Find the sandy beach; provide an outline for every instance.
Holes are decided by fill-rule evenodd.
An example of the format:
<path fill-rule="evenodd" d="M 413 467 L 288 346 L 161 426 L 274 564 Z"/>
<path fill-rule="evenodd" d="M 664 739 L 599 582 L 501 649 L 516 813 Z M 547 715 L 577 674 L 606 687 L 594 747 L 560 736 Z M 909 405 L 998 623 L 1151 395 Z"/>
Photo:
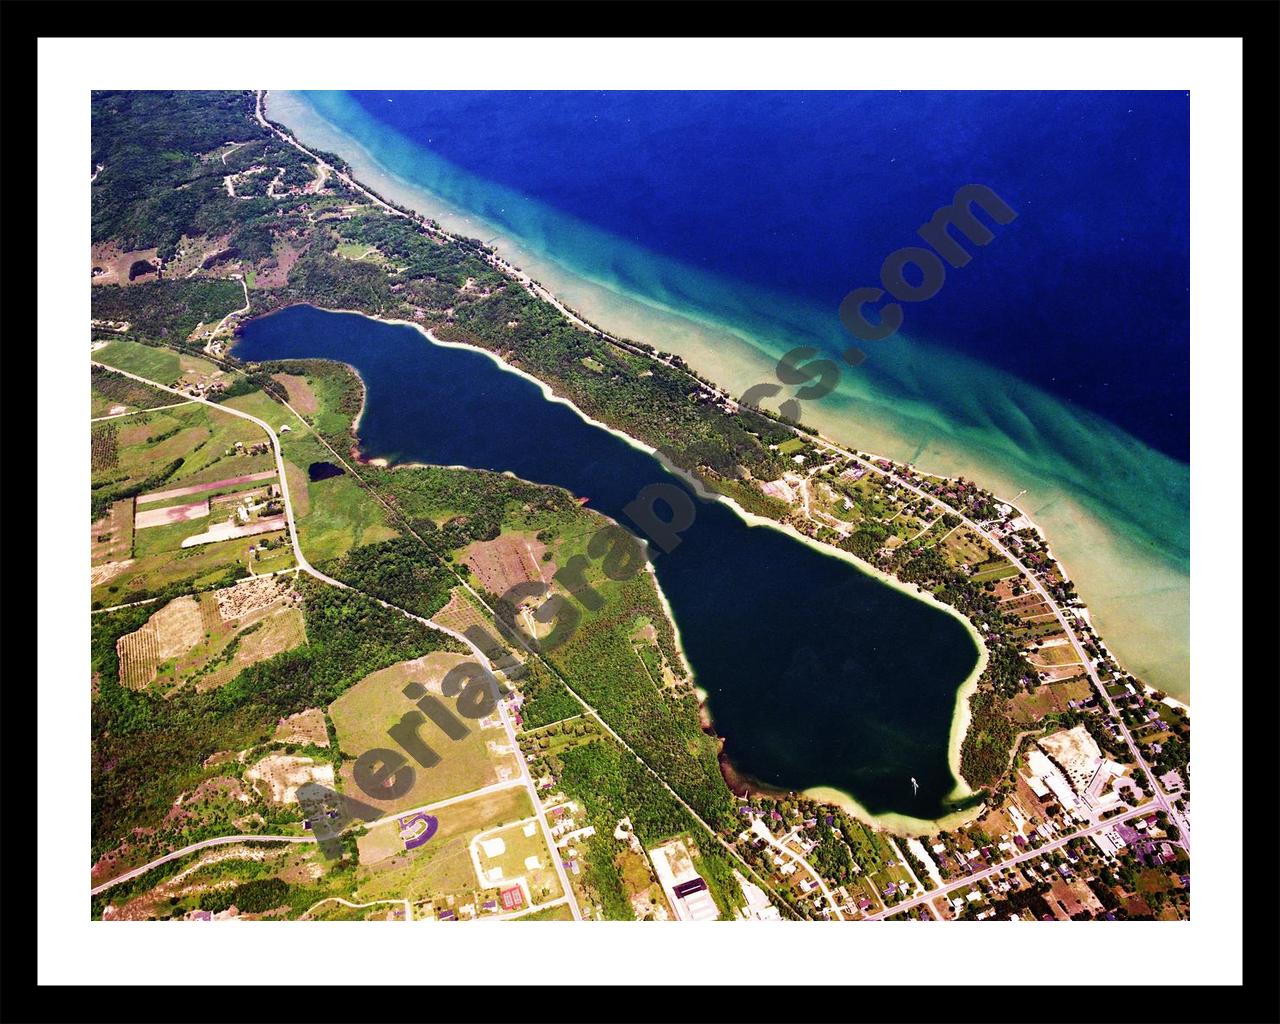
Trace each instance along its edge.
<path fill-rule="evenodd" d="M 1125 668 L 1183 701 L 1189 699 L 1189 576 L 1139 537 L 1128 536 L 1114 514 L 1106 515 L 1007 445 L 993 444 L 987 434 L 942 422 L 920 403 L 888 402 L 867 377 L 845 372 L 839 391 L 805 406 L 803 418 L 836 442 L 910 462 L 924 473 L 972 478 L 1000 496 L 1028 492 L 1018 503 L 1035 521 L 1088 604 L 1098 630 Z M 421 187 L 397 177 L 364 148 L 316 114 L 305 101 L 288 93 L 271 93 L 268 99 L 269 116 L 290 126 L 302 141 L 343 154 L 359 178 L 390 200 L 427 215 L 452 232 L 483 238 L 509 263 L 521 268 L 584 317 L 620 336 L 651 341 L 685 359 L 695 369 L 733 394 L 773 377 L 776 355 L 759 339 L 703 318 L 684 306 L 679 310 L 567 270 L 504 230 L 454 206 Z M 954 365 L 956 380 L 975 374 L 965 359 L 905 340 L 877 352 L 877 358 L 942 360 Z M 982 375 L 1013 392 L 1015 383 L 984 367 Z M 1092 421 L 1068 424 L 1086 445 Z M 1124 438 L 1110 445 L 1123 457 Z M 1020 400 L 1027 388 L 1016 388 Z"/>

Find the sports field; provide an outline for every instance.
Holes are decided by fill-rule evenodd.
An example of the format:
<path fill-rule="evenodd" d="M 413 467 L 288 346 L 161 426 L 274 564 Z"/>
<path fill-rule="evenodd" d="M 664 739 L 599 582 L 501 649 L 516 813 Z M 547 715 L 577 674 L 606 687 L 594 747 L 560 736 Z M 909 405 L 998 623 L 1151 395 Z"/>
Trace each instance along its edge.
<path fill-rule="evenodd" d="M 406 897 L 413 900 L 436 899 L 451 895 L 465 899 L 481 887 L 476 875 L 470 851 L 471 840 L 482 831 L 525 819 L 532 814 L 532 807 L 527 793 L 521 786 L 459 802 L 432 812 L 439 820 L 438 830 L 429 842 L 413 851 L 397 853 L 387 857 L 384 851 L 395 848 L 390 836 L 398 843 L 398 824 L 393 822 L 380 826 L 359 839 L 360 866 L 357 872 L 356 902 L 373 899 Z"/>

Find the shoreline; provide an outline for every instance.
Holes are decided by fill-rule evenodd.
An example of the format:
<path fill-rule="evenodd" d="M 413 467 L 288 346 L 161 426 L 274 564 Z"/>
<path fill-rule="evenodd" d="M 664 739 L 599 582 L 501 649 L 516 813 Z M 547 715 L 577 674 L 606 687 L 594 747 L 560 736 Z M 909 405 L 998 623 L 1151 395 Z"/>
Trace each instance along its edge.
<path fill-rule="evenodd" d="M 906 583 L 849 553 L 805 535 L 792 526 L 746 510 L 729 496 L 709 490 L 694 475 L 670 462 L 664 454 L 631 435 L 591 417 L 569 399 L 556 394 L 550 385 L 483 347 L 435 338 L 432 329 L 410 320 L 378 316 L 351 309 L 331 309 L 326 312 L 357 316 L 390 325 L 412 327 L 430 344 L 470 351 L 483 355 L 503 371 L 522 377 L 536 386 L 547 400 L 564 405 L 586 423 L 611 433 L 630 446 L 651 456 L 668 472 L 685 481 L 702 501 L 718 501 L 728 506 L 748 527 L 772 528 L 826 556 L 836 558 L 912 598 L 951 615 L 963 624 L 978 653 L 975 666 L 957 688 L 948 740 L 948 767 L 957 783 L 944 799 L 959 800 L 975 794 L 960 772 L 961 749 L 971 720 L 969 698 L 976 692 L 979 678 L 989 662 L 988 647 L 972 622 L 952 606 Z M 837 803 L 846 811 L 865 823 L 903 835 L 931 834 L 959 823 L 957 816 L 975 817 L 984 804 L 937 819 L 922 819 L 891 812 L 878 815 L 866 810 L 852 795 L 831 787 L 813 787 L 800 792 Z M 646 562 L 690 679 L 696 687 L 696 675 L 684 649 L 678 623 L 650 562 Z M 698 688 L 700 712 L 723 749 L 725 738 L 714 732 L 714 719 L 706 693 Z M 375 464 L 386 461 L 359 450 L 358 436 L 353 436 L 353 452 L 360 463 Z M 367 385 L 357 369 L 344 362 L 362 383 L 361 416 L 367 403 Z M 733 777 L 749 789 L 756 786 L 734 770 Z M 387 468 L 407 468 L 425 463 L 397 463 Z M 264 319 L 291 306 L 287 306 L 263 315 Z M 458 466 L 449 468 L 472 469 L 476 467 Z"/>
<path fill-rule="evenodd" d="M 1069 551 L 1068 562 L 1056 555 L 1044 527 L 1016 504 L 1000 498 L 995 488 L 986 488 L 996 499 L 1019 509 L 1045 544 L 1063 576 L 1091 605 L 1081 610 L 1119 669 L 1189 705 L 1189 577 L 1173 564 L 1155 559 L 1125 527 L 1128 516 L 1112 521 L 1066 480 L 1043 479 L 1017 463 L 1002 469 L 988 465 L 994 453 L 962 447 L 953 451 L 944 440 L 897 437 L 895 421 L 864 420 L 864 436 L 850 444 L 834 440 L 831 432 L 844 433 L 842 408 L 813 410 L 824 430 L 813 429 L 814 436 L 841 451 L 870 450 L 901 441 L 914 451 L 901 457 L 881 456 L 894 465 L 915 467 L 915 458 L 943 464 L 944 470 L 919 472 L 942 479 L 999 480 L 999 490 L 1022 493 L 1053 521 L 1058 548 Z M 284 108 L 328 140 L 327 149 L 350 147 L 367 166 L 359 171 L 350 164 L 347 181 L 388 211 L 421 223 L 432 233 L 447 239 L 493 227 L 481 214 L 467 210 L 388 167 L 361 142 L 330 121 L 298 95 L 279 91 Z M 490 248 L 490 264 L 588 330 L 627 347 L 595 322 L 602 314 L 585 315 L 559 299 L 554 292 L 497 250 Z M 564 271 L 574 281 L 573 272 L 536 254 L 509 229 L 491 241 L 523 254 L 546 273 Z M 738 355 L 712 375 L 718 380 L 733 379 L 744 359 Z M 579 301 L 595 302 L 594 290 L 608 292 L 608 286 L 587 277 Z M 1114 565 L 1132 565 L 1136 569 L 1119 588 Z M 696 370 L 692 354 L 684 351 L 685 367 L 705 386 L 709 380 Z M 273 123 L 293 144 L 305 150 L 288 124 Z M 608 306 L 609 313 L 630 323 L 635 314 Z M 354 177 L 372 172 L 377 189 Z M 644 338 L 653 332 L 636 326 L 631 335 Z M 702 355 L 704 346 L 695 338 L 687 338 Z M 711 389 L 726 395 L 725 385 L 713 384 Z M 730 328 L 730 333 L 751 345 L 749 339 Z M 1138 670 L 1126 669 L 1125 662 L 1138 663 Z M 1098 561 L 1098 552 L 1106 552 L 1108 561 Z M 647 306 L 643 299 L 632 296 L 629 300 Z M 1121 639 L 1108 644 L 1106 634 Z M 262 92 L 263 112 L 269 93 Z M 1116 644 L 1130 649 L 1122 655 Z M 689 324 L 702 323 L 695 315 Z"/>
<path fill-rule="evenodd" d="M 534 383 L 548 400 L 566 404 L 584 421 L 613 433 L 627 443 L 656 457 L 666 470 L 688 480 L 697 495 L 705 500 L 722 500 L 749 525 L 766 525 L 788 533 L 826 555 L 841 558 L 865 572 L 923 601 L 924 595 L 876 567 L 863 562 L 850 554 L 808 537 L 789 525 L 749 513 L 726 495 L 710 492 L 691 474 L 673 465 L 660 453 L 622 431 L 589 417 L 571 401 L 557 395 L 549 385 L 525 371 L 509 364 L 495 353 L 481 347 L 436 339 L 422 324 L 402 319 L 374 316 L 355 310 L 339 310 L 392 324 L 412 326 L 435 344 L 471 349 L 486 355 L 501 368 L 522 376 Z M 948 761 L 958 785 L 952 794 L 969 789 L 959 770 L 959 755 L 971 721 L 969 700 L 977 688 L 977 681 L 989 658 L 987 647 L 972 622 L 956 609 L 928 595 L 929 599 L 960 619 L 969 631 L 979 651 L 979 662 L 973 673 L 957 689 L 948 749 Z M 623 343 L 563 302 L 533 277 L 493 250 L 486 258 L 496 268 L 538 297 L 548 301 L 565 316 L 585 329 L 629 350 L 634 343 Z M 455 234 L 413 208 L 385 198 L 358 180 L 352 167 L 351 172 L 341 176 L 350 185 L 392 214 L 405 217 L 432 233 L 455 240 Z M 996 500 L 1016 510 L 1038 535 L 1065 582 L 1074 584 L 1074 579 L 1065 563 L 1052 552 L 1045 530 L 1020 506 L 990 491 Z M 868 449 L 851 448 L 816 429 L 808 428 L 812 436 L 839 452 L 856 456 L 858 451 L 867 451 L 870 462 L 881 458 L 896 470 L 903 467 L 922 473 L 908 460 L 875 455 Z M 1116 652 L 1108 645 L 1098 629 L 1094 629 L 1095 638 L 1121 671 L 1129 675 Z M 1063 615 L 1075 614 L 1092 626 L 1090 610 L 1081 597 L 1082 607 L 1062 606 Z M 722 386 L 711 382 L 685 364 L 690 377 L 722 396 L 727 395 Z M 286 125 L 274 124 L 272 129 L 280 131 L 294 145 L 310 154 Z M 886 817 L 869 815 L 859 806 L 859 816 L 881 823 L 887 821 Z M 944 481 L 957 479 L 956 475 L 931 472 L 924 474 Z M 266 92 L 259 92 L 259 115 L 264 121 Z M 1170 697 L 1178 706 L 1190 709 L 1189 694 L 1186 699 Z M 668 608 L 667 613 L 679 640 L 679 628 Z M 858 806 L 847 794 L 837 793 L 840 798 Z M 423 187 L 414 185 L 413 192 L 426 192 Z M 654 352 L 642 352 L 650 358 L 658 358 Z M 1143 682 L 1148 691 L 1159 688 Z M 937 820 L 940 827 L 952 817 Z M 904 821 L 925 822 L 904 817 Z"/>

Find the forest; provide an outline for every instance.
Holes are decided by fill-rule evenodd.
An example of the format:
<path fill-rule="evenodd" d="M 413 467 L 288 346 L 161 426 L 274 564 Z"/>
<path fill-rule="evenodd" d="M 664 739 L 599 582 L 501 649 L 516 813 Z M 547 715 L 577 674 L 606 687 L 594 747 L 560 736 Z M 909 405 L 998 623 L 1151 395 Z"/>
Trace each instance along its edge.
<path fill-rule="evenodd" d="M 167 698 L 151 692 L 128 690 L 120 684 L 116 640 L 142 626 L 156 609 L 150 605 L 94 615 L 91 653 L 95 687 L 92 703 L 93 741 L 93 858 L 125 839 L 134 828 L 157 828 L 178 796 L 218 770 L 204 767 L 204 761 L 217 751 L 244 749 L 268 739 L 280 718 L 311 707 L 326 707 L 344 690 L 377 669 L 438 650 L 463 651 L 456 642 L 358 594 L 304 579 L 297 583 L 303 595 L 307 642 L 301 647 L 250 666 L 221 688 L 200 692 L 188 686 Z"/>

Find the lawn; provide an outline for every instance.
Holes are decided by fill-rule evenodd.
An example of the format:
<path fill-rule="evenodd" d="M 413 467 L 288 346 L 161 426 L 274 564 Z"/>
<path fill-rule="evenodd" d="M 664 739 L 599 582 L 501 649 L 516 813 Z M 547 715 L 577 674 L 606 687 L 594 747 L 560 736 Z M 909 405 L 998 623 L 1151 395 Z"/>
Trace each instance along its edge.
<path fill-rule="evenodd" d="M 504 887 L 516 878 L 522 877 L 526 880 L 533 903 L 540 904 L 559 897 L 563 891 L 541 831 L 536 820 L 480 834 L 472 844 L 487 887 Z M 501 842 L 502 850 L 491 856 L 486 853 L 484 843 Z M 538 866 L 525 866 L 529 858 L 536 858 Z"/>
<path fill-rule="evenodd" d="M 422 847 L 371 863 L 364 861 L 364 849 L 373 852 L 383 844 L 362 844 L 361 865 L 357 873 L 357 895 L 352 902 L 383 898 L 437 899 L 448 895 L 465 896 L 480 888 L 470 853 L 470 841 L 480 832 L 529 817 L 533 811 L 528 794 L 523 788 L 514 787 L 450 805 L 436 812 L 439 824 L 437 833 Z"/>
<path fill-rule="evenodd" d="M 387 814 L 457 796 L 518 775 L 518 763 L 514 754 L 491 752 L 489 744 L 507 747 L 507 735 L 503 728 L 480 728 L 480 722 L 458 716 L 470 732 L 460 740 L 453 740 L 428 718 L 418 732 L 423 741 L 442 757 L 434 767 L 424 768 L 412 762 L 415 783 L 403 796 L 389 800 L 374 800 L 359 791 L 353 777 L 354 759 L 373 748 L 398 748 L 387 732 L 404 714 L 416 710 L 414 703 L 401 692 L 409 682 L 420 682 L 438 695 L 440 682 L 450 669 L 470 658 L 454 654 L 439 653 L 379 670 L 356 684 L 330 706 L 329 712 L 337 732 L 338 744 L 346 759 L 342 767 L 343 789 L 367 801 Z M 452 698 L 439 698 L 451 711 L 456 704 Z"/>
<path fill-rule="evenodd" d="M 121 340 L 111 342 L 93 354 L 95 361 L 141 376 L 161 384 L 172 386 L 182 374 L 183 370 L 179 354 L 169 349 L 152 347 L 131 341 Z"/>

